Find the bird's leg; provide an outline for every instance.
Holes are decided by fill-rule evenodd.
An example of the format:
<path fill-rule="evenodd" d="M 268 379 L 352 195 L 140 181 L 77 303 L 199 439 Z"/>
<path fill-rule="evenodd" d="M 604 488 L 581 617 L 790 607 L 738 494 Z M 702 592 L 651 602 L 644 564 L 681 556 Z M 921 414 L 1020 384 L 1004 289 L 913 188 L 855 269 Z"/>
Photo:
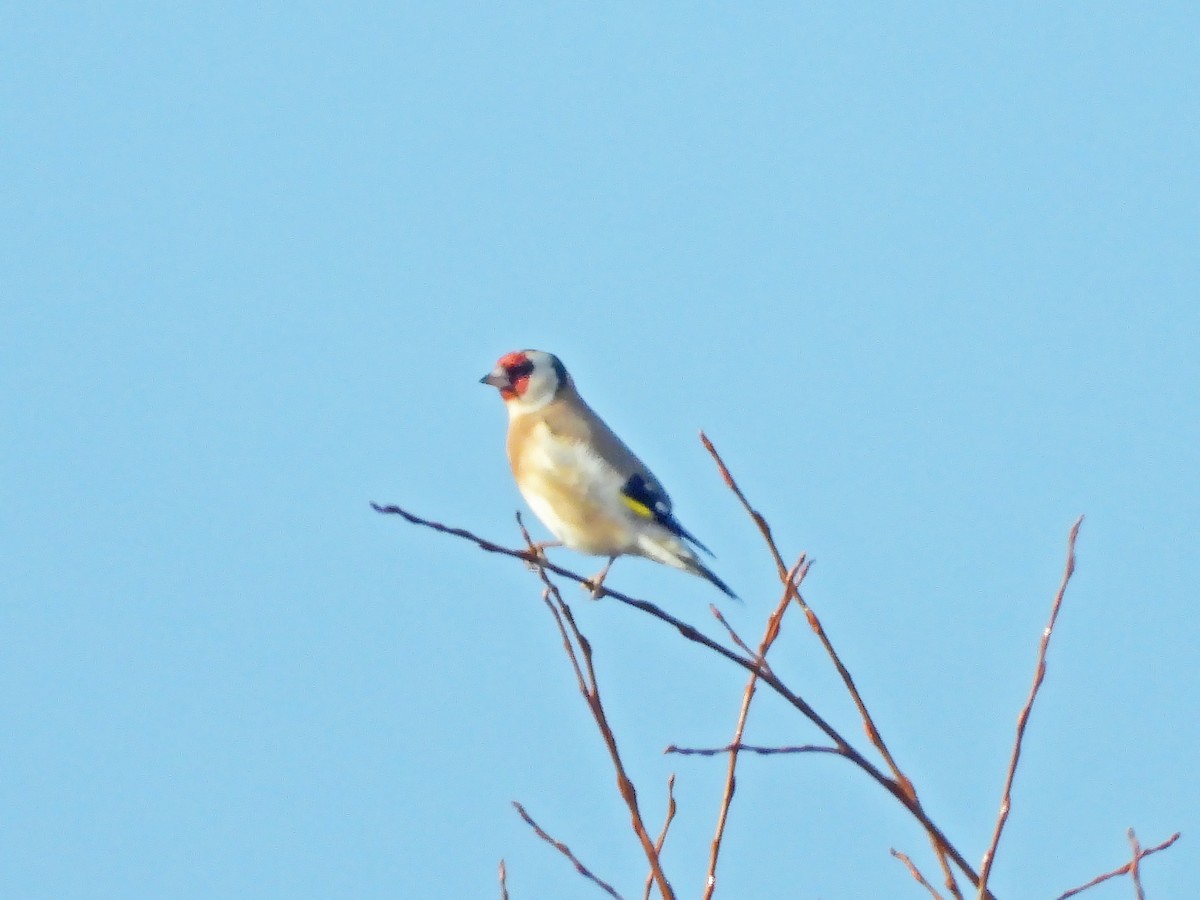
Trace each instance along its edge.
<path fill-rule="evenodd" d="M 610 568 L 616 557 L 611 556 L 601 571 L 581 585 L 585 590 L 589 590 L 591 595 L 591 599 L 598 601 L 604 580 Z"/>

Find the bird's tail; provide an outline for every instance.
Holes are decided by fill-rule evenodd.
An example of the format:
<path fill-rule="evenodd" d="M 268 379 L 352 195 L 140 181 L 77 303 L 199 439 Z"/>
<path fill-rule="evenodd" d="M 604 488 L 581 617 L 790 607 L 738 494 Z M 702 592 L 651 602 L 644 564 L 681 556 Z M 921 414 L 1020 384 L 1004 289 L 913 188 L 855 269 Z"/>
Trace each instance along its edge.
<path fill-rule="evenodd" d="M 687 570 L 707 580 L 730 598 L 739 602 L 742 602 L 741 598 L 728 587 L 716 574 L 697 559 L 688 560 Z"/>
<path fill-rule="evenodd" d="M 661 536 L 641 535 L 635 552 L 650 559 L 693 574 L 708 581 L 732 599 L 742 601 L 718 576 L 702 563 L 695 553 L 682 541 L 673 535 Z"/>

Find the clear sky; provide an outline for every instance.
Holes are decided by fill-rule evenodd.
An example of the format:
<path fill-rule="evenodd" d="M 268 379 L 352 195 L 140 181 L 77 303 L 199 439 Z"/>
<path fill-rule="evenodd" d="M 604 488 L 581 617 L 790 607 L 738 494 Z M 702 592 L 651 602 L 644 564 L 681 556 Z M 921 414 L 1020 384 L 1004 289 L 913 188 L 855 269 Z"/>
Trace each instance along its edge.
<path fill-rule="evenodd" d="M 1150 845 L 1182 829 L 1182 842 L 1144 865 L 1150 898 L 1186 897 L 1200 873 L 1197 523 L 1200 519 L 1200 15 L 1195 4 L 440 4 L 42 3 L 10 4 L 0 18 L 0 529 L 0 894 L 9 897 L 491 898 L 502 856 L 514 899 L 601 897 L 516 817 L 513 798 L 627 896 L 639 896 L 645 866 L 533 576 L 518 563 L 372 513 L 367 501 L 391 502 L 513 544 L 518 496 L 503 457 L 504 412 L 495 392 L 476 383 L 504 351 L 533 346 L 560 354 L 588 399 L 666 483 L 681 521 L 718 553 L 714 567 L 747 601 L 724 609 L 755 640 L 779 590 L 761 543 L 696 439 L 706 429 L 791 556 L 805 549 L 817 560 L 805 588 L 934 818 L 975 862 L 992 831 L 1014 727 L 1077 514 L 1088 516 L 992 883 L 1002 898 L 1050 897 L 1126 860 L 1129 825 Z M 680 896 L 699 896 L 725 762 L 662 756 L 665 745 L 720 745 L 730 738 L 745 677 L 641 615 L 570 589 L 649 823 L 661 823 L 670 771 L 680 805 L 664 860 Z M 927 841 L 899 806 L 841 760 L 797 757 L 743 760 L 718 897 L 925 897 L 887 850 L 904 849 L 932 876 Z M 776 649 L 776 668 L 839 727 L 862 743 L 859 723 L 811 635 L 795 618 Z M 721 596 L 700 580 L 637 559 L 616 564 L 610 583 L 721 636 L 706 607 Z M 806 743 L 815 730 L 765 696 L 746 735 L 755 743 Z M 555 560 L 590 574 L 598 561 L 551 550 Z M 1113 883 L 1090 896 L 1127 897 L 1130 885 Z"/>

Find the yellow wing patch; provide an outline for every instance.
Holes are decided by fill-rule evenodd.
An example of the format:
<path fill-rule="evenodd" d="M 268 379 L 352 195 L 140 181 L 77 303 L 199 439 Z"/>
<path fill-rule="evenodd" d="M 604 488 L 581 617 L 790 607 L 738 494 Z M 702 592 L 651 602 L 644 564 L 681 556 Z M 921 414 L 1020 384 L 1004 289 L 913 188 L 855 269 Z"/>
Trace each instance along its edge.
<path fill-rule="evenodd" d="M 654 512 L 646 505 L 623 493 L 620 496 L 623 503 L 632 511 L 640 517 L 648 519 L 654 519 Z"/>

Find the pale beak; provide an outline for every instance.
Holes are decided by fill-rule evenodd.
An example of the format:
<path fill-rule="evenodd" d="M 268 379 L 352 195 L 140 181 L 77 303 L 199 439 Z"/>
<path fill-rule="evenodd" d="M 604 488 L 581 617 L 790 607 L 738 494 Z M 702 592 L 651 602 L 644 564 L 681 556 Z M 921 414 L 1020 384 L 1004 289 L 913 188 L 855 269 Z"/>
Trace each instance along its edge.
<path fill-rule="evenodd" d="M 489 385 L 498 388 L 508 388 L 510 385 L 510 381 L 506 372 L 502 369 L 497 369 L 480 379 L 480 383 Z"/>

